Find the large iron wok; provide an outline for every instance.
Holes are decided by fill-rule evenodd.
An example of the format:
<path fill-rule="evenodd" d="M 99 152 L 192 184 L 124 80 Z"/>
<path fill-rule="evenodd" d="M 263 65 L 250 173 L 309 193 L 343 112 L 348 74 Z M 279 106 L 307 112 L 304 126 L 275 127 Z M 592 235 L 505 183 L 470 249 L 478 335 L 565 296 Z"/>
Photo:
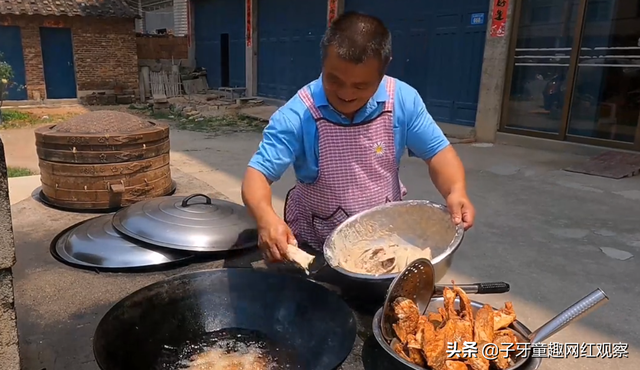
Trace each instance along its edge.
<path fill-rule="evenodd" d="M 250 342 L 259 343 L 280 369 L 327 370 L 336 368 L 351 352 L 356 336 L 356 321 L 350 308 L 335 294 L 317 283 L 299 277 L 249 269 L 219 269 L 179 275 L 143 288 L 129 295 L 110 309 L 98 324 L 93 341 L 95 358 L 101 370 L 134 370 L 177 369 L 184 368 L 184 361 L 221 341 L 233 342 L 239 346 Z"/>

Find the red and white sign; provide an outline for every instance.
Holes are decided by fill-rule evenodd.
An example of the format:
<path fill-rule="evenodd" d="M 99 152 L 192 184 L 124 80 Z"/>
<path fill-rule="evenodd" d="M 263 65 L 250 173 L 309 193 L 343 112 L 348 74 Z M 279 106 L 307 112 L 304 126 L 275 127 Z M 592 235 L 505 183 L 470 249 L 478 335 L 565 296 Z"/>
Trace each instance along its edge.
<path fill-rule="evenodd" d="M 252 0 L 246 0 L 246 47 L 251 47 L 252 45 Z"/>
<path fill-rule="evenodd" d="M 328 24 L 330 25 L 332 21 L 336 18 L 337 14 L 338 0 L 328 0 Z"/>
<path fill-rule="evenodd" d="M 507 12 L 508 10 L 509 0 L 493 0 L 493 9 L 491 22 L 490 37 L 504 37 L 506 33 Z"/>

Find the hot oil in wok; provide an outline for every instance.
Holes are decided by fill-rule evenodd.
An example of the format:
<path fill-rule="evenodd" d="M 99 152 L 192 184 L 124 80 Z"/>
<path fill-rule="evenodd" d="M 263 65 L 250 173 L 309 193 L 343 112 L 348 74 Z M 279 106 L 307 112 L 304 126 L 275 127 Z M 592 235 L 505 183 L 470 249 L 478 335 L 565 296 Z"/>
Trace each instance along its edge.
<path fill-rule="evenodd" d="M 163 363 L 173 363 L 174 365 L 164 369 L 179 370 L 290 370 L 303 369 L 297 363 L 295 353 L 286 346 L 281 345 L 262 333 L 257 331 L 237 328 L 229 328 L 205 334 L 201 337 L 192 339 L 181 348 L 166 348 L 165 354 L 175 359 L 169 362 L 167 358 L 163 359 Z"/>

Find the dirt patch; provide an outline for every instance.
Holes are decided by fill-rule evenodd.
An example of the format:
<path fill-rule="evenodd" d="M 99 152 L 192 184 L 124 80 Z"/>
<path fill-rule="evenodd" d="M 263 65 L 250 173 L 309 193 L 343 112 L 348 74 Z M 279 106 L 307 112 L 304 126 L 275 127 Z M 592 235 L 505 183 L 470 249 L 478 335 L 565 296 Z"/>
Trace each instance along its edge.
<path fill-rule="evenodd" d="M 7 110 L 12 110 L 25 112 L 33 114 L 37 116 L 66 115 L 77 115 L 88 112 L 90 110 L 86 107 L 82 106 L 78 105 L 79 106 L 68 106 L 54 107 L 16 108 L 4 108 Z"/>
<path fill-rule="evenodd" d="M 181 119 L 176 126 L 178 129 L 192 131 L 208 133 L 220 135 L 233 133 L 248 132 L 262 132 L 267 123 L 250 117 L 234 114 L 227 114 L 222 116 L 217 117 L 190 119 Z"/>
<path fill-rule="evenodd" d="M 6 107 L 2 109 L 3 119 L 3 123 L 0 127 L 0 130 L 14 129 L 34 127 L 46 124 L 55 124 L 85 113 L 99 111 L 105 111 L 126 112 L 142 118 L 150 117 L 150 111 L 142 111 L 131 109 L 127 105 L 109 106 L 93 106 L 71 105 L 69 106 L 31 107 L 19 107 L 21 108 Z"/>
<path fill-rule="evenodd" d="M 27 108 L 3 109 L 1 114 L 2 114 L 3 121 L 0 129 L 11 129 L 24 128 L 46 124 L 53 124 L 64 121 L 70 118 L 83 113 L 87 111 L 82 109 L 82 107 L 62 107 L 48 108 L 41 107 L 37 108 Z"/>

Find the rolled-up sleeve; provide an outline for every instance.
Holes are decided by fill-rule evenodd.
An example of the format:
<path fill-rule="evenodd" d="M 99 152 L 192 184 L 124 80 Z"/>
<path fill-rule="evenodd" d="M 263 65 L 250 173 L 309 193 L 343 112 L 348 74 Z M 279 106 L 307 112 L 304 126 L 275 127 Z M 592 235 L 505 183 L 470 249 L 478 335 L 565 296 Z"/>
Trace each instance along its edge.
<path fill-rule="evenodd" d="M 450 144 L 448 140 L 440 128 L 428 112 L 422 99 L 416 91 L 413 101 L 412 109 L 409 110 L 407 128 L 407 146 L 410 156 L 417 157 L 424 160 L 429 160 Z"/>
<path fill-rule="evenodd" d="M 278 110 L 272 116 L 269 123 L 265 128 L 263 132 L 263 138 L 259 145 L 258 150 L 251 159 L 248 166 L 253 168 L 264 174 L 266 178 L 273 182 L 278 181 L 294 161 L 302 146 L 300 121 L 296 125 L 282 110 Z"/>

